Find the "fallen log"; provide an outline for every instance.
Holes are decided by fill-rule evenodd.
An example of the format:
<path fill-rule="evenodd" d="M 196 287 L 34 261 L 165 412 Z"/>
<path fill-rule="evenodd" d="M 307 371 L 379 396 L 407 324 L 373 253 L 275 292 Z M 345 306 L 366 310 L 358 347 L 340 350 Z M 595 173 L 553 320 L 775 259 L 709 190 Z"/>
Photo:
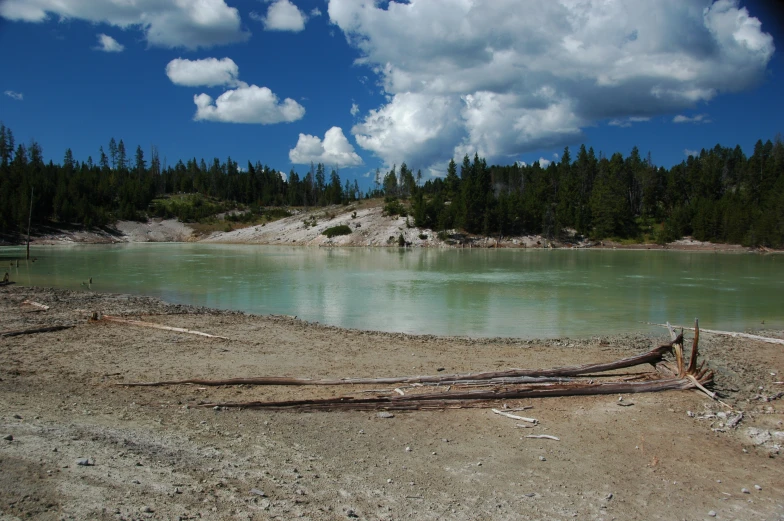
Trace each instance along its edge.
<path fill-rule="evenodd" d="M 511 369 L 506 371 L 426 376 L 411 376 L 380 378 L 309 379 L 305 378 L 271 376 L 267 377 L 236 378 L 215 380 L 205 379 L 193 379 L 147 382 L 136 382 L 120 383 L 116 385 L 133 386 L 155 386 L 193 384 L 208 386 L 239 385 L 310 385 L 319 386 L 350 385 L 364 385 L 409 383 L 420 383 L 425 384 L 438 383 L 446 385 L 456 382 L 480 381 L 509 378 L 530 377 L 570 377 L 597 373 L 647 364 L 655 365 L 662 360 L 664 354 L 671 351 L 674 345 L 682 341 L 682 336 L 678 336 L 672 343 L 663 345 L 644 353 L 611 362 L 545 369 Z"/>
<path fill-rule="evenodd" d="M 158 329 L 206 337 L 225 340 L 229 340 L 229 338 L 210 334 L 198 331 L 164 325 L 138 320 L 126 319 L 114 316 L 107 315 L 103 315 L 102 319 L 106 321 L 130 325 L 134 326 Z"/>
<path fill-rule="evenodd" d="M 510 390 L 477 391 L 456 393 L 436 393 L 400 396 L 385 396 L 366 398 L 359 398 L 348 396 L 332 398 L 260 402 L 262 401 L 212 403 L 202 404 L 203 407 L 239 408 L 250 409 L 314 411 L 343 410 L 405 410 L 438 409 L 454 407 L 479 407 L 491 402 L 513 399 L 637 393 L 692 389 L 696 387 L 690 378 L 671 378 L 639 382 L 609 382 L 589 384 L 554 384 L 543 386 L 527 386 Z M 710 381 L 713 373 L 706 373 L 699 383 L 704 384 Z"/>
<path fill-rule="evenodd" d="M 726 336 L 737 338 L 742 338 L 760 341 L 768 343 L 784 345 L 784 339 L 774 338 L 751 334 L 738 332 L 714 330 L 708 329 L 700 329 L 701 332 Z M 647 324 L 662 327 L 667 327 L 667 324 L 661 324 L 646 322 Z M 694 331 L 695 328 L 676 326 L 686 330 Z"/>
<path fill-rule="evenodd" d="M 59 326 L 53 326 L 20 330 L 16 330 L 0 331 L 0 337 L 9 337 L 48 332 L 58 331 L 75 327 L 74 325 L 61 325 Z"/>

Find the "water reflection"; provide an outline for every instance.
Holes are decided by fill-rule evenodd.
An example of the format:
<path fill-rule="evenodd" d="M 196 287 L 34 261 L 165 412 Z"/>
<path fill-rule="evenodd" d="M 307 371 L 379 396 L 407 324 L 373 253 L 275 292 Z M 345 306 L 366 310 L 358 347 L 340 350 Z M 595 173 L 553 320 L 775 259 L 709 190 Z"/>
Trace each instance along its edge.
<path fill-rule="evenodd" d="M 769 327 L 784 327 L 781 293 L 784 276 L 784 256 L 770 255 L 621 251 L 327 249 L 234 245 L 168 244 L 105 245 L 33 248 L 38 263 L 27 263 L 22 248 L 0 248 L 0 266 L 9 266 L 11 279 L 23 284 L 83 289 L 80 283 L 94 277 L 93 290 L 154 295 L 169 301 L 252 312 L 297 315 L 303 319 L 354 328 L 448 335 L 544 337 L 587 336 L 645 329 L 643 322 L 690 322 L 698 315 L 704 327 L 737 330 L 758 326 L 763 319 Z M 8 264 L 21 256 L 19 269 Z"/>

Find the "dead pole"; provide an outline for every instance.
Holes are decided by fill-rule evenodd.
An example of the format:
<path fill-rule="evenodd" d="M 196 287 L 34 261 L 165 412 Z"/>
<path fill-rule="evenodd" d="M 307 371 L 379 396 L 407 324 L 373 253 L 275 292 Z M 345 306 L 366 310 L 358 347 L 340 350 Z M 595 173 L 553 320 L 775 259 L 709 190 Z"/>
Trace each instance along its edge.
<path fill-rule="evenodd" d="M 27 235 L 26 255 L 26 259 L 29 260 L 30 256 L 30 236 L 31 220 L 33 200 L 34 191 L 34 187 L 31 187 L 31 194 L 29 212 Z"/>

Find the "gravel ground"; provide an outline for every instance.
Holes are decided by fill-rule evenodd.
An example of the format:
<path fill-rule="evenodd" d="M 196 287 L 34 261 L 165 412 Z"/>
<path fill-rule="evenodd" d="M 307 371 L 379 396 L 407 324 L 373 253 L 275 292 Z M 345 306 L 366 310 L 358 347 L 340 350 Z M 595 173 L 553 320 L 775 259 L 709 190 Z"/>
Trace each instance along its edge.
<path fill-rule="evenodd" d="M 203 387 L 192 385 L 144 388 L 122 386 L 122 382 L 195 377 L 222 378 L 269 375 L 313 377 L 386 376 L 499 370 L 515 367 L 545 367 L 613 360 L 663 343 L 666 339 L 632 335 L 592 339 L 524 340 L 448 338 L 347 330 L 273 316 L 258 316 L 168 304 L 145 297 L 10 286 L 0 287 L 0 331 L 59 325 L 76 325 L 63 331 L 0 338 L 0 501 L 0 519 L 126 519 L 553 519 L 784 519 L 784 469 L 779 452 L 784 437 L 780 395 L 784 388 L 784 351 L 780 345 L 703 335 L 700 352 L 716 372 L 715 386 L 727 408 L 692 390 L 623 396 L 633 406 L 619 407 L 617 395 L 509 401 L 509 408 L 533 407 L 520 414 L 536 418 L 540 424 L 527 430 L 514 427 L 518 422 L 482 409 L 400 412 L 383 419 L 374 412 L 328 412 L 308 413 L 206 408 L 198 404 L 220 401 L 290 399 L 356 394 L 373 387 Z M 229 337 L 227 341 L 87 319 L 94 311 L 137 318 Z M 39 313 L 21 303 L 28 299 L 51 306 Z M 725 423 L 742 410 L 744 417 L 734 429 Z M 524 438 L 529 434 L 550 434 L 560 440 Z M 781 331 L 765 331 L 768 336 L 783 336 Z M 383 386 L 375 394 L 395 392 Z"/>

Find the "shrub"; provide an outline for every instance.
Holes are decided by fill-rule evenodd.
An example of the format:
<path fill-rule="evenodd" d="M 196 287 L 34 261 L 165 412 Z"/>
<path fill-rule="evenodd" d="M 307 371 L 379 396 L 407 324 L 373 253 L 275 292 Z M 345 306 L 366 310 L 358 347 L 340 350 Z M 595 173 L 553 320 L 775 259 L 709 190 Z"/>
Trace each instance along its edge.
<path fill-rule="evenodd" d="M 418 235 L 421 240 L 427 240 L 429 235 L 422 233 Z"/>
<path fill-rule="evenodd" d="M 325 229 L 322 233 L 329 238 L 336 237 L 334 236 L 348 235 L 352 233 L 351 228 L 347 225 L 339 225 Z"/>
<path fill-rule="evenodd" d="M 389 216 L 393 216 L 398 215 L 404 217 L 408 215 L 407 209 L 402 205 L 402 203 L 395 198 L 389 197 L 385 199 L 386 202 L 383 210 L 383 214 Z"/>

